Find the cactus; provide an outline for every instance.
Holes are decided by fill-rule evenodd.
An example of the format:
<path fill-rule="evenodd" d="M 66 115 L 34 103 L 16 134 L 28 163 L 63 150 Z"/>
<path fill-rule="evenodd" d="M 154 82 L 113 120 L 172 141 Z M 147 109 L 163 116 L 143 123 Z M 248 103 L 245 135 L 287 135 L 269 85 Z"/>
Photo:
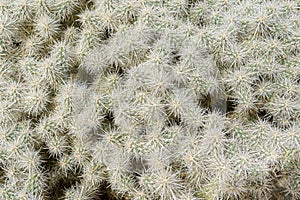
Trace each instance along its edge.
<path fill-rule="evenodd" d="M 205 199 L 209 200 L 228 199 L 300 199 L 300 20 L 300 3 L 296 0 L 141 0 L 0 0 L 0 200 L 34 200 L 63 199 L 67 200 L 128 199 L 136 200 Z"/>

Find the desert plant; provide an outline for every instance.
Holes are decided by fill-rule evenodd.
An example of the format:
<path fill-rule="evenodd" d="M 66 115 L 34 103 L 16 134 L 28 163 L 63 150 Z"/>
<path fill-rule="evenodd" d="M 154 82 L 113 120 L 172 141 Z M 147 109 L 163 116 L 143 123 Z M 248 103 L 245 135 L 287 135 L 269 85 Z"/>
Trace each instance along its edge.
<path fill-rule="evenodd" d="M 300 199 L 300 122 L 300 60 L 300 3 L 295 0 L 168 0 L 4 0 L 0 0 L 0 199 L 6 200 L 73 199 L 95 200 L 100 199 L 206 199 L 210 200 L 227 199 Z"/>

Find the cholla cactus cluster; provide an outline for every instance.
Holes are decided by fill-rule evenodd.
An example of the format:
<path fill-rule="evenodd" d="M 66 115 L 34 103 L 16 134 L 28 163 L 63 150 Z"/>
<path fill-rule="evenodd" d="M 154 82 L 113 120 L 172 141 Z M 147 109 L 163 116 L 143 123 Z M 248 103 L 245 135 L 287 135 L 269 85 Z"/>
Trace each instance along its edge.
<path fill-rule="evenodd" d="M 300 198 L 300 4 L 298 0 L 13 0 L 0 0 L 0 200 L 26 200 L 59 199 L 71 200 L 124 199 L 142 200 L 203 199 L 211 200 L 228 199 L 247 199 L 251 200 L 278 199 L 295 200 Z"/>

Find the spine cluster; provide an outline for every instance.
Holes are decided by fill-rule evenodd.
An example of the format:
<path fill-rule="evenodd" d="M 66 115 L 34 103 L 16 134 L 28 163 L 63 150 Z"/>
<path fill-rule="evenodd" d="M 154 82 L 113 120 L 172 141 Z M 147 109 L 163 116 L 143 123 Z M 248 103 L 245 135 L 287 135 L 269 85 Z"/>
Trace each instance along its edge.
<path fill-rule="evenodd" d="M 0 200 L 45 200 L 50 199 L 79 200 L 114 199 L 147 200 L 201 200 L 238 199 L 260 200 L 277 199 L 296 200 L 300 198 L 300 3 L 296 0 L 14 0 L 0 0 Z"/>

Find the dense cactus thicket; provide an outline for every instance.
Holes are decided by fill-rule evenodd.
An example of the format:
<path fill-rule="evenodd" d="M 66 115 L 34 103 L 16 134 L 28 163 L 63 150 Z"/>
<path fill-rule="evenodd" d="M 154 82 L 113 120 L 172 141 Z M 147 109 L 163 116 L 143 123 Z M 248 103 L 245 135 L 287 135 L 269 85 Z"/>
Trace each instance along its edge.
<path fill-rule="evenodd" d="M 296 0 L 13 0 L 0 0 L 0 200 L 89 200 L 112 199 L 137 200 L 222 200 L 300 200 L 300 2 Z"/>

